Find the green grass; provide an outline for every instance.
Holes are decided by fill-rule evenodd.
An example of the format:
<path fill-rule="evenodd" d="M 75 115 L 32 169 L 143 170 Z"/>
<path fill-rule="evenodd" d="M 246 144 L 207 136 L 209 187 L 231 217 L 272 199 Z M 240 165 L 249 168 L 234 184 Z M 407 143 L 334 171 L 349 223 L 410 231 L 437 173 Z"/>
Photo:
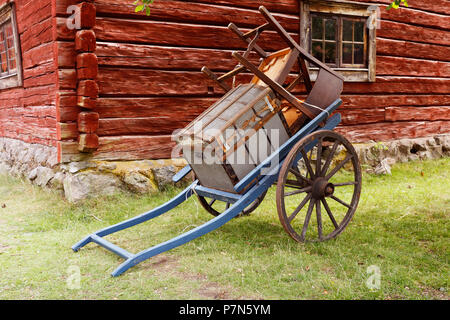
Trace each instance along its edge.
<path fill-rule="evenodd" d="M 69 204 L 56 193 L 40 189 L 22 181 L 0 176 L 0 299 L 246 299 L 448 299 L 449 259 L 450 158 L 433 161 L 408 163 L 394 166 L 391 176 L 363 175 L 363 188 L 358 209 L 347 229 L 336 239 L 322 243 L 298 244 L 287 235 L 278 220 L 275 203 L 275 193 L 273 187 L 259 208 L 249 217 L 234 219 L 221 228 L 192 242 L 144 262 L 117 278 L 112 278 L 110 274 L 123 260 L 92 243 L 75 254 L 69 248 L 84 236 L 106 226 L 134 216 L 163 203 L 180 191 L 174 188 L 153 196 L 120 195 L 89 200 L 81 204 Z M 201 224 L 211 218 L 192 196 L 185 205 L 150 222 L 108 237 L 113 242 L 133 252 L 137 252 Z M 381 270 L 380 289 L 371 291 L 365 284 L 371 274 L 366 269 L 374 264 Z M 80 289 L 70 289 L 67 282 L 72 276 L 70 267 L 79 268 L 81 275 Z"/>

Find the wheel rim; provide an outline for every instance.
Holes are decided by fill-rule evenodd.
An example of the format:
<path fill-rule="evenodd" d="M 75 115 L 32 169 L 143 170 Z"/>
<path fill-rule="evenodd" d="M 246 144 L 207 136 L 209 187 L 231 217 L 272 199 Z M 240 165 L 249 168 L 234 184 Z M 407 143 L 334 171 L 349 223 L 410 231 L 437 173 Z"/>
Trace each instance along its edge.
<path fill-rule="evenodd" d="M 309 135 L 298 142 L 287 156 L 280 172 L 277 187 L 277 207 L 280 220 L 285 230 L 294 240 L 301 242 L 324 241 L 335 237 L 344 230 L 352 218 L 358 204 L 361 190 L 361 170 L 357 154 L 350 142 L 341 135 L 333 131 L 321 130 Z"/>

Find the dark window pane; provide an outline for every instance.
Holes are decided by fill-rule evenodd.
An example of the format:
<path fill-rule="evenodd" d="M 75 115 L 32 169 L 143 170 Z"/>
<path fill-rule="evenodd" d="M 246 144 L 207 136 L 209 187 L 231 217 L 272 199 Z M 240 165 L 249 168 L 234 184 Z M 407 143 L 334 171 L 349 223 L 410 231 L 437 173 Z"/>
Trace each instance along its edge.
<path fill-rule="evenodd" d="M 364 45 L 360 44 L 355 44 L 354 47 L 354 64 L 364 64 Z"/>
<path fill-rule="evenodd" d="M 354 35 L 354 41 L 361 42 L 365 41 L 364 40 L 365 23 L 361 21 L 357 22 L 355 22 L 354 30 L 355 28 Z"/>
<path fill-rule="evenodd" d="M 313 16 L 312 21 L 312 38 L 315 39 L 323 39 L 323 18 Z"/>
<path fill-rule="evenodd" d="M 319 41 L 313 41 L 312 44 L 312 53 L 314 57 L 321 61 L 323 61 L 323 42 Z"/>
<path fill-rule="evenodd" d="M 328 43 L 328 41 L 325 45 L 325 63 L 329 63 L 334 64 L 336 63 L 336 44 L 334 43 Z"/>
<path fill-rule="evenodd" d="M 343 40 L 346 41 L 352 41 L 353 39 L 353 21 L 349 20 L 343 19 L 343 27 L 342 25 L 343 31 Z"/>
<path fill-rule="evenodd" d="M 332 19 L 328 19 L 326 20 L 325 21 L 325 39 L 330 40 L 336 40 L 336 20 Z"/>
<path fill-rule="evenodd" d="M 352 44 L 343 44 L 342 55 L 342 63 L 345 64 L 352 64 Z"/>

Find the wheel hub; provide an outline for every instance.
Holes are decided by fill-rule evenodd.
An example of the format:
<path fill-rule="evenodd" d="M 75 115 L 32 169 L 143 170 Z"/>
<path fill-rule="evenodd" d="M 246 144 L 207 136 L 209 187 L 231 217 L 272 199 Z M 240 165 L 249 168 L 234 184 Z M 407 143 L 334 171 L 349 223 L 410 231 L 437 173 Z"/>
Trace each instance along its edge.
<path fill-rule="evenodd" d="M 322 177 L 318 177 L 320 178 L 315 179 L 313 183 L 312 190 L 312 195 L 315 199 L 319 199 L 325 197 L 327 197 L 333 194 L 335 189 L 334 185 L 324 178 Z"/>

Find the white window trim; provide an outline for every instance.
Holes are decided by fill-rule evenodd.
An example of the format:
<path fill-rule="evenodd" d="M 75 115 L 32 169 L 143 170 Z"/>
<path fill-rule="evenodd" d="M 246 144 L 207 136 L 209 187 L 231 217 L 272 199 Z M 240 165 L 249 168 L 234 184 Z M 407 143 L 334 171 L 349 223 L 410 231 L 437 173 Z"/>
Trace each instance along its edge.
<path fill-rule="evenodd" d="M 310 13 L 328 13 L 333 14 L 360 17 L 366 17 L 368 21 L 375 22 L 377 18 L 377 10 L 369 10 L 369 7 L 374 7 L 374 4 L 356 2 L 340 0 L 300 0 L 300 45 L 310 52 L 310 38 L 311 34 L 310 25 L 311 18 Z M 376 76 L 376 27 L 368 29 L 368 67 L 359 69 L 351 68 L 332 68 L 344 76 L 345 81 L 350 82 L 375 82 Z M 318 69 L 314 67 L 309 67 L 311 79 L 313 81 L 317 78 Z"/>

